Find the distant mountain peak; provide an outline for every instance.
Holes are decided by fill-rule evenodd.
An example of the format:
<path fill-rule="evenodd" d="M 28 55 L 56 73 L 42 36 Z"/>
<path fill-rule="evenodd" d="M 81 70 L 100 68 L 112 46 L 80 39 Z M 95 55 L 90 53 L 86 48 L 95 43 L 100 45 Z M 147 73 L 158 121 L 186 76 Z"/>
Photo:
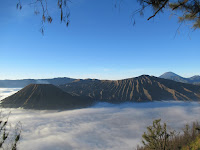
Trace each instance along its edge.
<path fill-rule="evenodd" d="M 194 77 L 186 78 L 182 77 L 172 72 L 167 72 L 163 74 L 159 77 L 161 78 L 173 80 L 179 82 L 186 83 L 195 84 L 199 84 L 200 82 L 200 76 L 198 75 L 192 76 Z"/>
<path fill-rule="evenodd" d="M 200 78 L 200 76 L 198 75 L 194 75 L 196 76 L 192 76 L 191 78 Z"/>
<path fill-rule="evenodd" d="M 167 72 L 163 74 L 159 77 L 161 78 L 165 78 L 168 79 L 172 77 L 182 77 L 178 75 L 173 72 Z"/>

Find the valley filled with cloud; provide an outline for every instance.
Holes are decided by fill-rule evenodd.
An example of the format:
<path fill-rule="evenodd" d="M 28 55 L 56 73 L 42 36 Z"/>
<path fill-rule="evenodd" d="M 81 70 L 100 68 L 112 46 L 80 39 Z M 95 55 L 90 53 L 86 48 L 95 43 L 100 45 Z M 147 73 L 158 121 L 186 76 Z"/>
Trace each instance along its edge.
<path fill-rule="evenodd" d="M 0 88 L 0 100 L 1 100 L 15 93 L 21 89 L 22 88 Z"/>
<path fill-rule="evenodd" d="M 18 146 L 19 150 L 31 149 L 34 150 L 62 150 L 81 149 L 94 150 L 103 149 L 107 150 L 116 149 L 130 150 L 135 149 L 138 144 L 141 144 L 141 138 L 144 131 L 145 133 L 147 125 L 151 125 L 153 120 L 156 119 L 161 118 L 163 122 L 167 123 L 169 129 L 175 129 L 179 132 L 186 123 L 190 123 L 193 121 L 198 121 L 200 114 L 200 104 L 196 102 L 179 102 L 169 101 L 167 102 L 159 102 L 137 103 L 110 104 L 106 103 L 99 103 L 92 107 L 88 108 L 71 110 L 61 111 L 57 110 L 47 111 L 15 109 L 9 109 L 1 108 L 2 112 L 4 116 L 10 112 L 9 121 L 11 125 L 17 124 L 20 121 L 22 125 L 22 135 Z M 1 92 L 0 94 L 5 96 L 5 92 Z M 11 94 L 14 90 L 10 90 Z"/>

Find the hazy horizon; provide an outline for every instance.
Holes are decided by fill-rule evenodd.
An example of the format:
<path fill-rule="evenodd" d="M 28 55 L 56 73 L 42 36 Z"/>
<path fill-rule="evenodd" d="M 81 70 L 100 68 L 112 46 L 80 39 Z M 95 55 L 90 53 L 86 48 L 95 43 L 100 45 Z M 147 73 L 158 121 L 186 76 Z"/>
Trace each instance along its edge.
<path fill-rule="evenodd" d="M 88 78 L 90 77 L 82 78 L 78 78 L 65 76 L 61 77 L 60 76 L 56 77 L 52 77 L 40 78 L 19 78 L 15 79 L 17 78 L 9 79 L 8 78 L 2 79 L 0 77 L 0 80 L 15 80 L 30 79 L 35 79 L 37 80 L 42 79 L 46 79 L 61 78 L 65 78 L 80 79 L 92 79 L 107 80 L 121 80 L 131 78 L 133 78 L 144 75 L 148 75 L 158 77 L 167 72 L 163 72 L 163 73 L 157 76 L 156 75 L 146 74 L 141 74 L 137 76 L 128 77 L 122 78 L 112 79 L 114 78 Z M 178 74 L 175 72 L 172 73 L 174 73 L 180 76 L 185 78 L 189 78 L 195 76 L 200 76 L 200 74 L 195 74 L 191 76 L 183 76 L 179 74 Z M 168 72 L 172 72 L 173 71 L 166 71 Z"/>

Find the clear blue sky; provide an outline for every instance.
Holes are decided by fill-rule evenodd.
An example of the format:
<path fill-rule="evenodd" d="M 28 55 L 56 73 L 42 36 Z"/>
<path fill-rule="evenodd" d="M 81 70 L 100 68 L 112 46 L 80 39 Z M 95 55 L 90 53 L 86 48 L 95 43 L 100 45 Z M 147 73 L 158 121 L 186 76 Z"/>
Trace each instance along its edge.
<path fill-rule="evenodd" d="M 172 71 L 183 76 L 188 77 L 194 75 L 200 75 L 200 50 L 199 46 L 200 38 L 200 30 L 193 31 L 186 27 L 182 26 L 179 33 L 174 39 L 174 36 L 179 25 L 176 16 L 169 18 L 170 12 L 160 14 L 150 21 L 145 20 L 152 14 L 152 10 L 147 10 L 144 17 L 135 16 L 136 21 L 136 25 L 132 27 L 131 15 L 133 11 L 139 7 L 136 0 L 124 0 L 121 5 L 120 9 L 114 7 L 115 0 L 73 0 L 69 6 L 71 14 L 70 21 L 70 25 L 67 29 L 64 24 L 60 24 L 59 13 L 57 7 L 57 0 L 49 0 L 49 11 L 53 18 L 52 24 L 45 24 L 45 34 L 43 37 L 39 31 L 41 24 L 41 15 L 35 16 L 33 7 L 26 5 L 28 0 L 21 0 L 25 3 L 22 11 L 16 10 L 16 6 L 17 0 L 11 0 L 7 1 L 2 1 L 0 7 L 0 79 L 44 78 L 59 77 L 88 78 L 111 79 L 120 79 L 138 76 L 142 74 L 146 74 L 158 76 L 167 71 Z"/>

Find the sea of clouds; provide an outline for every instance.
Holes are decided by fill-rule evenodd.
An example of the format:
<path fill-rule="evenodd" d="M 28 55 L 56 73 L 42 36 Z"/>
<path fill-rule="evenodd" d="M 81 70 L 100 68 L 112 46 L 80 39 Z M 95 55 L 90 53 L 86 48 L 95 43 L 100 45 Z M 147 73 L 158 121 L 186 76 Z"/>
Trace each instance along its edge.
<path fill-rule="evenodd" d="M 22 124 L 22 136 L 18 146 L 19 150 L 70 150 L 118 150 L 134 150 L 138 144 L 141 144 L 141 137 L 147 126 L 152 124 L 153 119 L 162 118 L 162 121 L 166 122 L 170 129 L 175 129 L 179 131 L 183 128 L 184 124 L 194 121 L 200 120 L 200 104 L 196 102 L 177 102 L 166 102 L 133 103 L 116 104 L 99 103 L 92 107 L 88 108 L 64 111 L 41 111 L 17 109 L 6 109 L 2 108 L 2 114 L 8 114 L 11 110 L 11 114 L 9 117 L 9 122 L 13 125 L 20 121 Z"/>
<path fill-rule="evenodd" d="M 0 88 L 0 100 L 1 100 L 15 93 L 21 89 L 22 88 Z"/>

